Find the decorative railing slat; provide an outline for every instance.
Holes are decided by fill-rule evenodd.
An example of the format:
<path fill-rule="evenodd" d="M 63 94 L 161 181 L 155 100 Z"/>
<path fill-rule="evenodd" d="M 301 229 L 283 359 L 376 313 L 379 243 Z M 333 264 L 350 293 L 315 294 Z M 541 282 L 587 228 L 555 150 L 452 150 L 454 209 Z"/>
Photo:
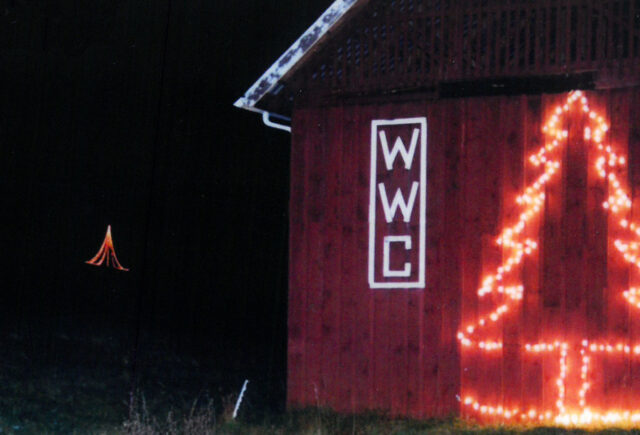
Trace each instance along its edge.
<path fill-rule="evenodd" d="M 636 83 L 640 78 L 640 0 L 396 0 L 371 0 L 370 8 L 334 36 L 335 40 L 324 46 L 317 55 L 296 74 L 298 80 L 309 80 L 301 87 L 327 91 L 333 94 L 371 92 L 434 87 L 443 82 L 556 75 L 598 71 L 601 78 L 609 78 L 619 83 L 627 78 Z"/>

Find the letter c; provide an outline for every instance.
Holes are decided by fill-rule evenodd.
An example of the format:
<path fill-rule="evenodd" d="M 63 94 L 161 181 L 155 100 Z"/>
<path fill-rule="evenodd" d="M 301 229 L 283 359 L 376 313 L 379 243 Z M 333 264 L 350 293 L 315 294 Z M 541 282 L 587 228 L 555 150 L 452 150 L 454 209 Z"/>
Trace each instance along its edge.
<path fill-rule="evenodd" d="M 410 236 L 406 235 L 406 236 L 384 236 L 383 261 L 383 277 L 409 277 L 411 274 L 411 263 L 405 263 L 403 270 L 390 270 L 390 247 L 391 243 L 404 243 L 405 249 L 408 251 L 412 249 L 412 242 Z"/>

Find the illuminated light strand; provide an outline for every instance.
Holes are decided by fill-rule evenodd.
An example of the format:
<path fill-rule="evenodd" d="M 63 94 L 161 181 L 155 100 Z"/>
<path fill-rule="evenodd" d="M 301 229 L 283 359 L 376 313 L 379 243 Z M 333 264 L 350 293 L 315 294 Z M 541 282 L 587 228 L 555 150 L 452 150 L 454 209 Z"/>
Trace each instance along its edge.
<path fill-rule="evenodd" d="M 557 380 L 558 392 L 558 398 L 556 404 L 558 410 L 561 415 L 566 413 L 566 409 L 564 404 L 564 400 L 566 395 L 565 382 L 567 374 L 568 369 L 567 364 L 567 353 L 568 355 L 567 346 L 564 342 L 560 350 L 560 372 L 559 376 Z"/>
<path fill-rule="evenodd" d="M 507 419 L 518 416 L 518 408 L 505 409 L 501 406 L 490 406 L 482 405 L 471 397 L 467 396 L 464 400 L 464 405 L 468 406 L 482 414 L 486 414 L 490 415 L 501 416 Z"/>
<path fill-rule="evenodd" d="M 113 241 L 111 233 L 111 226 L 108 225 L 104 240 L 96 255 L 91 259 L 85 262 L 86 263 L 95 266 L 100 266 L 104 264 L 107 267 L 111 267 L 123 271 L 128 271 L 129 269 L 122 266 L 119 262 L 116 255 Z"/>
<path fill-rule="evenodd" d="M 552 352 L 560 351 L 560 373 L 556 381 L 558 392 L 556 404 L 557 411 L 539 411 L 533 408 L 525 412 L 519 412 L 517 408 L 511 408 L 508 416 L 501 405 L 486 405 L 470 396 L 466 396 L 463 404 L 484 416 L 497 416 L 509 421 L 517 420 L 527 423 L 550 423 L 568 426 L 570 425 L 609 424 L 635 424 L 640 423 L 640 410 L 612 410 L 602 411 L 589 409 L 586 403 L 586 397 L 591 385 L 588 379 L 589 369 L 591 359 L 590 353 L 629 353 L 633 351 L 630 346 L 619 343 L 614 346 L 609 344 L 599 343 L 590 343 L 583 339 L 580 353 L 581 357 L 581 386 L 579 392 L 580 410 L 571 410 L 566 407 L 564 401 L 566 391 L 565 382 L 568 372 L 567 358 L 569 345 L 565 342 L 544 343 L 530 344 L 524 345 L 527 352 L 535 353 Z M 633 349 L 634 354 L 640 354 L 640 344 Z"/>
<path fill-rule="evenodd" d="M 581 369 L 581 387 L 579 391 L 579 403 L 580 407 L 584 409 L 586 406 L 586 395 L 590 387 L 590 384 L 588 378 L 588 371 L 589 369 L 590 357 L 585 353 L 588 343 L 585 339 L 583 342 L 583 347 L 580 352 L 582 360 Z"/>
<path fill-rule="evenodd" d="M 607 180 L 611 193 L 602 207 L 618 219 L 618 225 L 634 237 L 640 238 L 640 224 L 629 220 L 627 215 L 633 205 L 615 172 L 626 166 L 626 158 L 615 153 L 610 145 L 603 144 L 604 136 L 610 128 L 604 119 L 589 107 L 587 97 L 580 91 L 571 92 L 565 104 L 556 107 L 548 121 L 542 128 L 549 141 L 528 158 L 535 167 L 544 166 L 544 172 L 516 198 L 516 204 L 524 208 L 515 224 L 504 229 L 497 241 L 507 252 L 506 258 L 494 273 L 485 277 L 478 291 L 479 298 L 495 292 L 508 300 L 458 332 L 458 339 L 464 348 L 475 347 L 485 352 L 501 352 L 503 342 L 476 339 L 479 330 L 491 323 L 499 321 L 523 296 L 524 288 L 521 282 L 507 286 L 503 284 L 505 279 L 520 263 L 525 255 L 530 255 L 537 247 L 537 243 L 530 239 L 522 239 L 522 233 L 528 222 L 540 214 L 545 200 L 545 186 L 560 167 L 560 162 L 551 155 L 568 139 L 568 131 L 558 128 L 562 118 L 577 102 L 591 124 L 584 129 L 584 139 L 591 142 L 602 153 L 596 160 L 595 169 L 600 177 Z M 591 354 L 603 353 L 640 356 L 640 344 L 632 345 L 623 343 L 591 342 L 583 340 L 580 352 L 581 360 L 580 368 L 579 409 L 568 409 L 565 403 L 566 393 L 566 380 L 569 369 L 568 362 L 568 343 L 558 341 L 547 343 L 524 344 L 524 349 L 531 354 L 558 352 L 560 371 L 556 383 L 558 391 L 555 411 L 530 409 L 521 413 L 517 407 L 508 408 L 498 405 L 486 405 L 468 395 L 463 402 L 465 406 L 483 416 L 495 416 L 508 421 L 518 419 L 524 422 L 540 422 L 567 425 L 640 423 L 640 410 L 593 410 L 587 406 L 587 398 L 591 385 L 589 378 Z M 640 243 L 615 240 L 614 245 L 628 263 L 640 268 Z M 632 288 L 622 294 L 630 305 L 640 308 L 640 289 Z"/>
<path fill-rule="evenodd" d="M 640 308 L 640 289 L 636 288 L 630 288 L 630 289 L 622 293 L 626 300 L 627 299 L 628 303 L 638 308 Z M 640 350 L 640 346 L 638 346 L 639 351 Z"/>

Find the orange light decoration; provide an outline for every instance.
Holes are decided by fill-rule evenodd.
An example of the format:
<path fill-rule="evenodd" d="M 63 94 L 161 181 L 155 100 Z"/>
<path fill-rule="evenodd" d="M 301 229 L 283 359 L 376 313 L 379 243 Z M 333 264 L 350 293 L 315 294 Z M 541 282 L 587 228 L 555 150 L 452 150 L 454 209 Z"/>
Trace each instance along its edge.
<path fill-rule="evenodd" d="M 111 233 L 111 226 L 108 225 L 104 241 L 96 255 L 90 260 L 86 261 L 87 264 L 98 266 L 104 265 L 107 267 L 112 267 L 118 270 L 127 271 L 130 269 L 122 267 L 117 258 L 115 251 Z"/>
<path fill-rule="evenodd" d="M 623 187 L 618 174 L 626 164 L 626 158 L 615 153 L 610 145 L 604 143 L 609 126 L 601 116 L 590 108 L 586 97 L 580 90 L 569 93 L 566 103 L 557 107 L 542 129 L 547 139 L 545 145 L 528 158 L 535 167 L 543 167 L 543 173 L 517 197 L 516 202 L 522 210 L 516 223 L 504 229 L 496 241 L 503 249 L 503 262 L 494 272 L 484 277 L 477 293 L 480 298 L 493 294 L 501 295 L 504 302 L 474 322 L 463 326 L 458 332 L 457 337 L 463 349 L 476 349 L 484 353 L 501 352 L 503 345 L 502 341 L 488 341 L 483 333 L 489 325 L 498 322 L 517 304 L 521 302 L 525 289 L 515 272 L 525 256 L 529 255 L 538 248 L 536 241 L 526 238 L 522 234 L 528 221 L 540 215 L 545 199 L 544 187 L 560 168 L 561 155 L 554 152 L 567 142 L 568 130 L 561 130 L 560 121 L 570 110 L 577 110 L 587 117 L 588 126 L 584 130 L 584 139 L 597 149 L 596 169 L 599 176 L 608 181 L 610 195 L 602 205 L 616 221 L 622 231 L 626 231 L 633 243 L 615 239 L 614 246 L 626 262 L 640 268 L 640 222 L 631 221 L 628 215 L 632 204 L 628 194 Z M 592 385 L 589 376 L 592 355 L 601 354 L 640 355 L 640 343 L 633 345 L 623 343 L 591 342 L 585 339 L 575 347 L 564 341 L 528 343 L 523 346 L 523 351 L 530 354 L 553 353 L 558 356 L 559 372 L 556 380 L 557 390 L 554 409 L 531 409 L 507 408 L 499 405 L 483 403 L 463 391 L 462 403 L 470 412 L 483 417 L 491 417 L 512 422 L 570 425 L 619 424 L 640 425 L 640 409 L 594 409 L 589 406 L 588 395 Z M 568 363 L 568 350 L 580 348 L 580 387 L 578 393 L 579 406 L 570 406 L 565 403 L 566 391 L 565 381 L 571 368 Z M 631 306 L 640 308 L 640 288 L 631 288 L 621 294 Z"/>

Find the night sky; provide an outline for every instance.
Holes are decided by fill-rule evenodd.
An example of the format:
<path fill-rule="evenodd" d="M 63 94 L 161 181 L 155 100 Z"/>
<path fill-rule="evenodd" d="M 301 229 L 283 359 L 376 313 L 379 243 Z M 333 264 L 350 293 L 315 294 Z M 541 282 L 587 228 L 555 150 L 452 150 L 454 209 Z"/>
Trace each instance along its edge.
<path fill-rule="evenodd" d="M 239 378 L 263 375 L 278 392 L 275 397 L 283 401 L 285 375 L 289 168 L 289 134 L 264 127 L 258 115 L 233 108 L 233 103 L 332 2 L 328 1 L 260 0 L 222 1 L 131 0 L 59 1 L 6 0 L 0 4 L 0 237 L 1 259 L 0 340 L 16 340 L 33 359 L 55 353 L 58 339 L 106 335 L 132 349 L 138 336 L 140 360 L 145 361 L 145 344 L 159 340 L 174 352 L 213 361 Z M 127 272 L 84 264 L 97 252 L 109 223 L 112 229 L 116 252 Z"/>

